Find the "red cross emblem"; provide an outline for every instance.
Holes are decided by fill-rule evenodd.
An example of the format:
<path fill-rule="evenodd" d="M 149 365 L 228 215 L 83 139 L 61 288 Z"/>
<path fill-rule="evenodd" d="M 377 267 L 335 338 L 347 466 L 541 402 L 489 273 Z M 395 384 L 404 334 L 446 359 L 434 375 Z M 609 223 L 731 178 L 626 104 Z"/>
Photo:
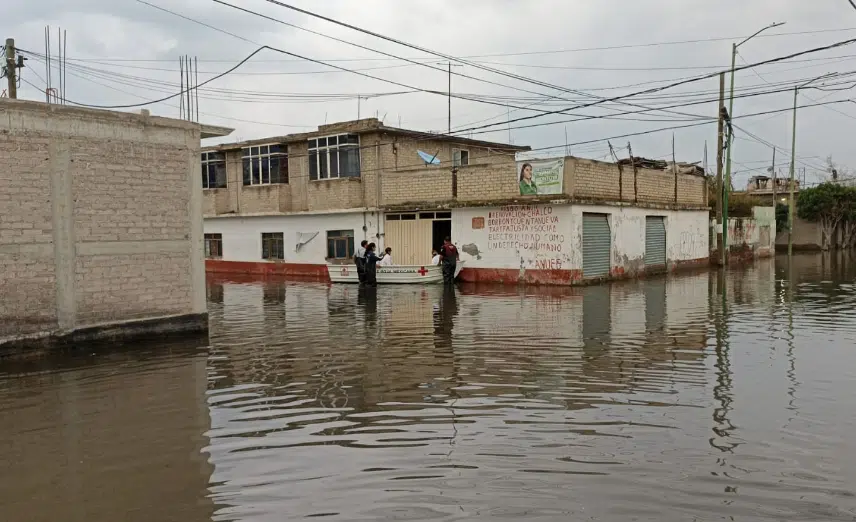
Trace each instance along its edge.
<path fill-rule="evenodd" d="M 427 271 L 424 266 L 423 267 L 419 267 L 421 268 L 417 271 L 420 275 L 425 276 L 427 273 Z"/>

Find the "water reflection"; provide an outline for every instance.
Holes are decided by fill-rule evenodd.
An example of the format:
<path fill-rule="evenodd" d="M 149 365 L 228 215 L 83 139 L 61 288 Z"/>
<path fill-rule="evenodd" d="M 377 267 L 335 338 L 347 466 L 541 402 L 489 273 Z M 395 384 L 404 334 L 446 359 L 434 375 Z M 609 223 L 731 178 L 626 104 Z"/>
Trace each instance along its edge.
<path fill-rule="evenodd" d="M 856 423 L 850 398 L 856 378 L 851 351 L 856 342 L 856 274 L 853 263 L 810 256 L 764 262 L 742 269 L 581 288 L 514 288 L 491 286 L 362 288 L 313 284 L 224 280 L 209 283 L 212 336 L 207 351 L 163 353 L 139 360 L 70 358 L 97 377 L 62 366 L 9 368 L 0 381 L 0 442 L 13 449 L 16 475 L 40 479 L 0 481 L 16 502 L 0 506 L 1 520 L 114 520 L 118 505 L 140 506 L 139 494 L 164 499 L 138 511 L 139 519 L 285 520 L 321 516 L 335 520 L 587 520 L 852 520 L 856 511 L 856 454 L 852 437 Z M 43 407 L 47 401 L 77 397 L 78 407 L 94 414 L 55 416 Z M 82 439 L 104 450 L 101 457 L 82 467 L 77 463 Z M 132 485 L 109 474 L 113 468 L 153 479 Z M 104 409 L 117 395 L 132 394 L 140 404 Z M 59 487 L 68 493 L 34 506 L 28 498 L 52 496 Z M 200 370 L 207 373 L 207 395 L 199 391 Z M 174 380 L 145 380 L 168 371 Z M 182 517 L 162 516 L 171 504 Z M 211 465 L 194 466 L 207 455 Z M 104 480 L 91 473 L 107 469 Z"/>

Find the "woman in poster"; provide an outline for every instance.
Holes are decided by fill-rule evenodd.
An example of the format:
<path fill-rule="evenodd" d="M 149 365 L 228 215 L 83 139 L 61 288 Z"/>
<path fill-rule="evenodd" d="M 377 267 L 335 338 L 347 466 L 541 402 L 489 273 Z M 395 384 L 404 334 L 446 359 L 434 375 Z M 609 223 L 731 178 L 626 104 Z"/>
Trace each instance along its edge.
<path fill-rule="evenodd" d="M 520 195 L 537 195 L 537 187 L 532 177 L 532 165 L 529 163 L 524 163 L 521 168 L 519 184 L 520 190 Z"/>

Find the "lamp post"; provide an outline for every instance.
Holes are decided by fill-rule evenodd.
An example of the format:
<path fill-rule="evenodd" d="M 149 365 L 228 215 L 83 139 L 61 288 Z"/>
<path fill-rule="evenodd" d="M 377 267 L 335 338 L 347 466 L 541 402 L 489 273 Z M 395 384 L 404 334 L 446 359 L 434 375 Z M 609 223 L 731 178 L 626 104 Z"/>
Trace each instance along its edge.
<path fill-rule="evenodd" d="M 723 239 L 722 252 L 722 261 L 724 266 L 727 260 L 728 197 L 731 184 L 731 151 L 733 144 L 732 131 L 728 135 L 725 177 L 723 185 L 723 194 L 720 195 L 723 201 L 723 228 L 722 235 Z M 734 85 L 737 48 L 757 36 L 765 30 L 784 25 L 784 22 L 776 22 L 761 29 L 738 43 L 732 45 L 732 51 L 730 89 L 728 114 L 729 120 L 733 117 Z"/>

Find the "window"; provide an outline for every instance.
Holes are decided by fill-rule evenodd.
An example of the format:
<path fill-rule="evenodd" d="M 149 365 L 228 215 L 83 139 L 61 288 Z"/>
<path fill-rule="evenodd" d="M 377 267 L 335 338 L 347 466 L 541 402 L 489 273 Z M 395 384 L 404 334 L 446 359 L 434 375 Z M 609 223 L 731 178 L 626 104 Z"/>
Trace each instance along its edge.
<path fill-rule="evenodd" d="M 353 230 L 340 230 L 336 231 L 327 231 L 327 255 L 328 259 L 349 259 L 353 257 L 355 252 L 354 235 Z"/>
<path fill-rule="evenodd" d="M 218 259 L 222 258 L 222 234 L 204 234 L 205 257 L 211 259 Z"/>
<path fill-rule="evenodd" d="M 469 165 L 469 154 L 468 150 L 460 149 L 453 149 L 453 166 L 465 166 Z"/>
<path fill-rule="evenodd" d="M 262 259 L 269 260 L 284 260 L 284 244 L 283 233 L 262 233 Z"/>
<path fill-rule="evenodd" d="M 288 184 L 288 173 L 287 156 L 284 151 L 284 145 L 264 145 L 250 147 L 242 149 L 243 181 L 243 186 L 278 184 Z"/>
<path fill-rule="evenodd" d="M 333 179 L 351 177 L 360 177 L 360 159 L 359 136 L 355 134 L 345 134 L 308 140 L 309 156 L 309 164 L 310 180 Z"/>
<path fill-rule="evenodd" d="M 203 152 L 201 156 L 202 184 L 204 189 L 226 188 L 227 184 L 226 169 L 226 160 L 224 152 Z"/>

